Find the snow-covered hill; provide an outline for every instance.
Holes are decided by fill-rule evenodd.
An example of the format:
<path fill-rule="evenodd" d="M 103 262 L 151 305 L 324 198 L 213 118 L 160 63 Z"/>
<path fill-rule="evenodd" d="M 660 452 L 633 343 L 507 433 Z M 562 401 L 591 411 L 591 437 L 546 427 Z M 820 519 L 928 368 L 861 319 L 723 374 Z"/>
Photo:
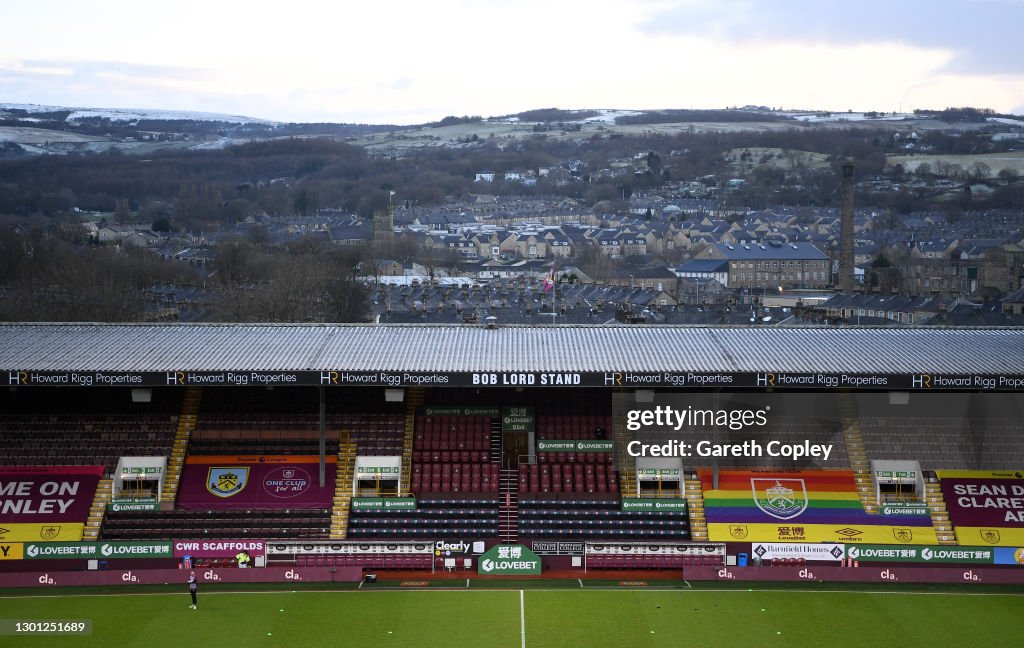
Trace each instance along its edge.
<path fill-rule="evenodd" d="M 31 104 L 0 103 L 0 113 L 9 114 L 11 110 L 23 110 L 30 114 L 35 113 L 50 113 L 60 111 L 72 111 L 67 118 L 69 122 L 92 117 L 99 117 L 114 121 L 163 120 L 177 120 L 223 122 L 241 124 L 253 123 L 260 124 L 275 124 L 273 121 L 243 116 L 203 112 L 170 110 L 142 109 L 119 109 L 66 107 Z M 34 118 L 24 117 L 23 121 L 29 121 Z"/>

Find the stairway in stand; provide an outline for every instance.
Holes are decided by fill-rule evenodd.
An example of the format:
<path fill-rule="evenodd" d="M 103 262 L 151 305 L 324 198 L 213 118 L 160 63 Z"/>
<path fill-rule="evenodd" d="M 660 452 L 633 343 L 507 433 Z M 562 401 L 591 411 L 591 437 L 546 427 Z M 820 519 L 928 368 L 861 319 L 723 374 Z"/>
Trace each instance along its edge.
<path fill-rule="evenodd" d="M 353 487 L 354 472 L 357 453 L 357 446 L 349 441 L 347 435 L 340 440 L 337 462 L 335 488 L 331 517 L 330 540 L 341 540 L 347 538 L 347 531 Z"/>
<path fill-rule="evenodd" d="M 879 505 L 876 491 L 870 468 L 870 464 L 864 444 L 857 414 L 857 407 L 852 395 L 848 393 L 838 394 L 838 408 L 840 420 L 851 468 L 854 474 L 858 495 L 865 512 L 871 514 L 879 514 Z"/>
<path fill-rule="evenodd" d="M 491 463 L 499 464 L 502 462 L 503 448 L 503 442 L 501 425 L 501 421 L 500 417 L 491 418 L 490 448 L 489 457 Z"/>
<path fill-rule="evenodd" d="M 703 491 L 701 480 L 694 475 L 685 479 L 684 489 L 690 526 L 691 540 L 696 541 L 707 541 L 709 537 L 704 505 Z"/>
<path fill-rule="evenodd" d="M 505 544 L 517 543 L 518 537 L 518 470 L 511 468 L 503 468 L 500 472 L 499 536 L 500 541 Z"/>
<path fill-rule="evenodd" d="M 173 507 L 185 459 L 187 453 L 190 436 L 196 425 L 202 396 L 202 387 L 190 387 L 186 389 L 181 412 L 178 418 L 177 426 L 167 467 L 167 473 L 164 480 L 160 501 Z"/>
<path fill-rule="evenodd" d="M 83 541 L 94 541 L 98 540 L 101 526 L 108 504 L 111 500 L 112 496 L 112 484 L 113 480 L 105 478 L 99 481 L 92 504 L 90 508 L 88 519 L 83 532 Z"/>
<path fill-rule="evenodd" d="M 929 507 L 934 530 L 939 545 L 956 545 L 957 541 L 953 526 L 951 522 L 940 485 L 935 482 L 925 481 L 925 500 Z"/>
<path fill-rule="evenodd" d="M 404 436 L 401 473 L 401 483 L 400 496 L 406 496 L 410 493 L 415 431 L 415 419 L 417 410 L 424 404 L 424 393 L 422 388 L 413 387 L 406 390 L 406 409 L 404 423 Z"/>
<path fill-rule="evenodd" d="M 638 497 L 638 488 L 635 470 L 630 468 L 624 468 L 619 470 L 618 478 L 621 497 L 632 498 Z"/>

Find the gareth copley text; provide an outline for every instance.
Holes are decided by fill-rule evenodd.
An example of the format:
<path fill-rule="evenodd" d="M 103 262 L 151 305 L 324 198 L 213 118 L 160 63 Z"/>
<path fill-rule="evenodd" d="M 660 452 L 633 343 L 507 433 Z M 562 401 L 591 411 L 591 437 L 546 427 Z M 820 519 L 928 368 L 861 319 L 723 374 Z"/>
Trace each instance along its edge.
<path fill-rule="evenodd" d="M 819 458 L 828 461 L 833 449 L 833 444 L 816 444 L 806 441 L 799 443 L 786 443 L 776 440 L 764 442 L 751 439 L 742 442 L 734 443 L 724 443 L 708 441 L 687 442 L 678 440 L 656 443 L 647 443 L 635 440 L 627 444 L 627 452 L 634 457 L 678 457 L 682 458 L 697 457 L 705 458 L 744 457 L 785 457 L 796 461 L 807 458 Z"/>

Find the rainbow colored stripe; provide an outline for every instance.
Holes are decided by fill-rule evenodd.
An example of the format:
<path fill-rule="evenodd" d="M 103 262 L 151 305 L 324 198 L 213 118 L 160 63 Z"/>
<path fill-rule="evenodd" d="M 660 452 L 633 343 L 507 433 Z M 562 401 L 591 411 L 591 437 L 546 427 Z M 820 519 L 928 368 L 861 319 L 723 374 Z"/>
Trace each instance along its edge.
<path fill-rule="evenodd" d="M 747 470 L 723 470 L 719 472 L 719 489 L 713 489 L 713 475 L 710 469 L 698 469 L 702 485 L 707 523 L 752 524 L 760 523 L 777 524 L 809 524 L 917 527 L 931 527 L 931 519 L 927 516 L 885 516 L 868 514 L 864 511 L 857 493 L 857 487 L 852 471 L 842 470 L 767 471 Z"/>

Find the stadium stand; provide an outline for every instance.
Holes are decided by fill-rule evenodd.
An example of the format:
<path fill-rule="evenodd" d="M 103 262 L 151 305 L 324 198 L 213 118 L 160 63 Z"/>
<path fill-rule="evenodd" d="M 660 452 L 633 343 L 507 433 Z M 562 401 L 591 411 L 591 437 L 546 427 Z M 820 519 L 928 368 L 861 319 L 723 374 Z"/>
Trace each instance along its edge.
<path fill-rule="evenodd" d="M 1024 411 L 1024 403 L 1018 394 L 913 394 L 905 406 L 888 406 L 885 394 L 877 395 L 860 394 L 856 396 L 860 411 L 859 422 L 866 449 L 871 458 L 919 461 L 923 469 L 989 469 L 1018 468 L 1024 464 L 1024 446 L 1020 442 L 1020 421 Z"/>
<path fill-rule="evenodd" d="M 623 540 L 690 540 L 688 515 L 684 512 L 650 512 L 622 511 L 619 498 L 537 498 L 527 497 L 520 499 L 519 538 L 544 539 L 557 538 L 618 541 Z"/>
<path fill-rule="evenodd" d="M 318 402 L 312 390 L 300 390 L 298 394 L 285 390 L 254 390 L 222 393 L 217 390 L 207 390 L 190 446 L 192 454 L 272 454 L 295 455 L 316 454 L 319 450 L 319 429 Z M 356 399 L 348 394 L 331 394 L 327 402 L 327 454 L 338 454 L 339 432 L 347 434 L 361 455 L 393 455 L 402 453 L 403 425 L 401 410 L 381 402 L 369 410 L 367 403 Z"/>
<path fill-rule="evenodd" d="M 102 540 L 145 540 L 174 537 L 205 538 L 327 539 L 329 529 L 330 509 L 312 509 L 296 510 L 278 509 L 274 510 L 227 510 L 205 511 L 181 510 L 150 512 L 108 512 L 100 536 Z"/>
<path fill-rule="evenodd" d="M 427 497 L 417 500 L 417 509 L 412 511 L 374 510 L 353 511 L 350 516 L 348 537 L 352 539 L 417 539 L 459 536 L 469 538 L 484 538 L 498 536 L 498 498 L 479 498 Z"/>
<path fill-rule="evenodd" d="M 489 417 L 479 416 L 417 416 L 411 480 L 411 490 L 415 493 L 497 493 L 499 489 L 499 465 L 490 461 L 491 441 L 491 421 Z"/>
<path fill-rule="evenodd" d="M 1002 373 L 1020 382 L 1021 348 L 1017 332 L 827 330 L 787 331 L 681 328 L 666 333 L 639 326 L 607 333 L 606 328 L 496 329 L 429 327 L 252 327 L 269 340 L 256 355 L 248 327 L 82 327 L 6 327 L 0 327 L 9 390 L 0 392 L 0 448 L 5 464 L 103 464 L 109 471 L 123 454 L 168 455 L 185 389 L 203 390 L 190 440 L 188 468 L 205 472 L 223 456 L 317 455 L 320 397 L 326 398 L 327 457 L 344 480 L 327 484 L 334 496 L 352 482 L 356 454 L 403 456 L 403 482 L 416 496 L 416 510 L 360 509 L 341 519 L 351 540 L 409 540 L 418 543 L 449 537 L 507 542 L 572 540 L 612 546 L 683 543 L 711 524 L 713 542 L 789 541 L 775 530 L 808 527 L 800 542 L 844 542 L 848 534 L 877 543 L 903 541 L 905 530 L 934 544 L 927 516 L 874 515 L 861 496 L 870 460 L 916 461 L 929 481 L 920 497 L 944 514 L 933 469 L 1024 466 L 1024 445 L 1019 443 L 1021 394 L 999 393 L 1002 410 L 979 391 L 927 393 L 916 371 Z M 763 428 L 714 432 L 719 442 L 757 439 L 833 446 L 832 455 L 795 464 L 787 457 L 720 458 L 718 489 L 707 471 L 664 497 L 705 503 L 707 515 L 690 520 L 686 512 L 623 511 L 623 496 L 647 495 L 638 462 L 622 462 L 622 421 L 611 416 L 615 396 L 636 405 L 651 379 L 657 392 L 686 399 L 715 398 L 715 408 L 736 409 L 750 399 L 781 399 Z M 188 510 L 179 492 L 175 510 L 108 513 L 100 539 L 136 540 L 174 537 L 327 540 L 333 523 L 330 508 L 225 509 L 203 502 Z M 614 440 L 616 452 L 540 452 L 522 445 L 525 429 L 503 430 L 499 415 L 426 415 L 428 404 L 504 411 L 507 407 L 531 408 L 536 441 Z M 124 387 L 55 388 L 45 376 L 93 369 L 100 358 L 110 374 L 130 365 L 152 393 L 152 402 L 134 404 Z M 595 568 L 676 568 L 721 558 L 696 555 L 617 556 L 620 551 L 597 556 Z M 287 366 L 301 385 L 293 388 L 240 385 L 198 386 L 242 365 L 270 380 Z M 767 384 L 766 366 L 812 377 L 862 376 L 866 384 L 799 389 Z M 666 377 L 679 366 L 737 380 L 738 391 L 725 394 L 718 383 L 678 383 Z M 360 557 L 365 566 L 398 569 L 434 566 L 428 558 Z M 348 565 L 341 551 L 322 556 L 303 554 L 305 564 Z M 891 390 L 873 387 L 884 377 L 909 393 L 909 405 L 895 404 Z M 154 356 L 139 357 L 137 340 L 160 336 Z M 855 420 L 864 445 L 848 452 L 848 421 Z M 197 377 L 175 382 L 173 370 L 197 361 Z M 708 439 L 711 431 L 691 425 L 673 438 Z M 794 503 L 781 519 L 764 511 L 787 497 Z M 46 380 L 23 383 L 18 366 L 39 372 Z M 844 411 L 833 388 L 858 402 Z M 179 355 L 186 348 L 210 350 L 201 358 Z M 30 352 L 48 334 L 62 341 Z M 949 356 L 943 349 L 960 344 L 971 351 Z M 886 341 L 901 342 L 899 353 L 886 352 Z M 643 429 L 646 441 L 659 441 L 658 431 Z M 689 475 L 694 462 L 683 460 L 681 474 Z M 568 376 L 565 388 L 545 381 Z M 82 348 L 73 358 L 57 349 Z M 753 480 L 773 481 L 758 491 Z M 644 381 L 620 383 L 624 374 Z M 552 349 L 586 351 L 552 355 Z M 201 477 L 192 490 L 207 491 Z M 522 374 L 499 373 L 512 365 Z M 862 469 L 849 464 L 854 453 Z"/>
<path fill-rule="evenodd" d="M 121 456 L 161 456 L 169 453 L 174 433 L 175 413 L 180 406 L 181 394 L 176 392 L 158 392 L 151 403 L 132 403 L 129 392 L 123 389 L 96 388 L 89 390 L 64 390 L 59 397 L 48 390 L 5 390 L 0 393 L 0 454 L 5 465 L 104 465 L 109 475 Z"/>

